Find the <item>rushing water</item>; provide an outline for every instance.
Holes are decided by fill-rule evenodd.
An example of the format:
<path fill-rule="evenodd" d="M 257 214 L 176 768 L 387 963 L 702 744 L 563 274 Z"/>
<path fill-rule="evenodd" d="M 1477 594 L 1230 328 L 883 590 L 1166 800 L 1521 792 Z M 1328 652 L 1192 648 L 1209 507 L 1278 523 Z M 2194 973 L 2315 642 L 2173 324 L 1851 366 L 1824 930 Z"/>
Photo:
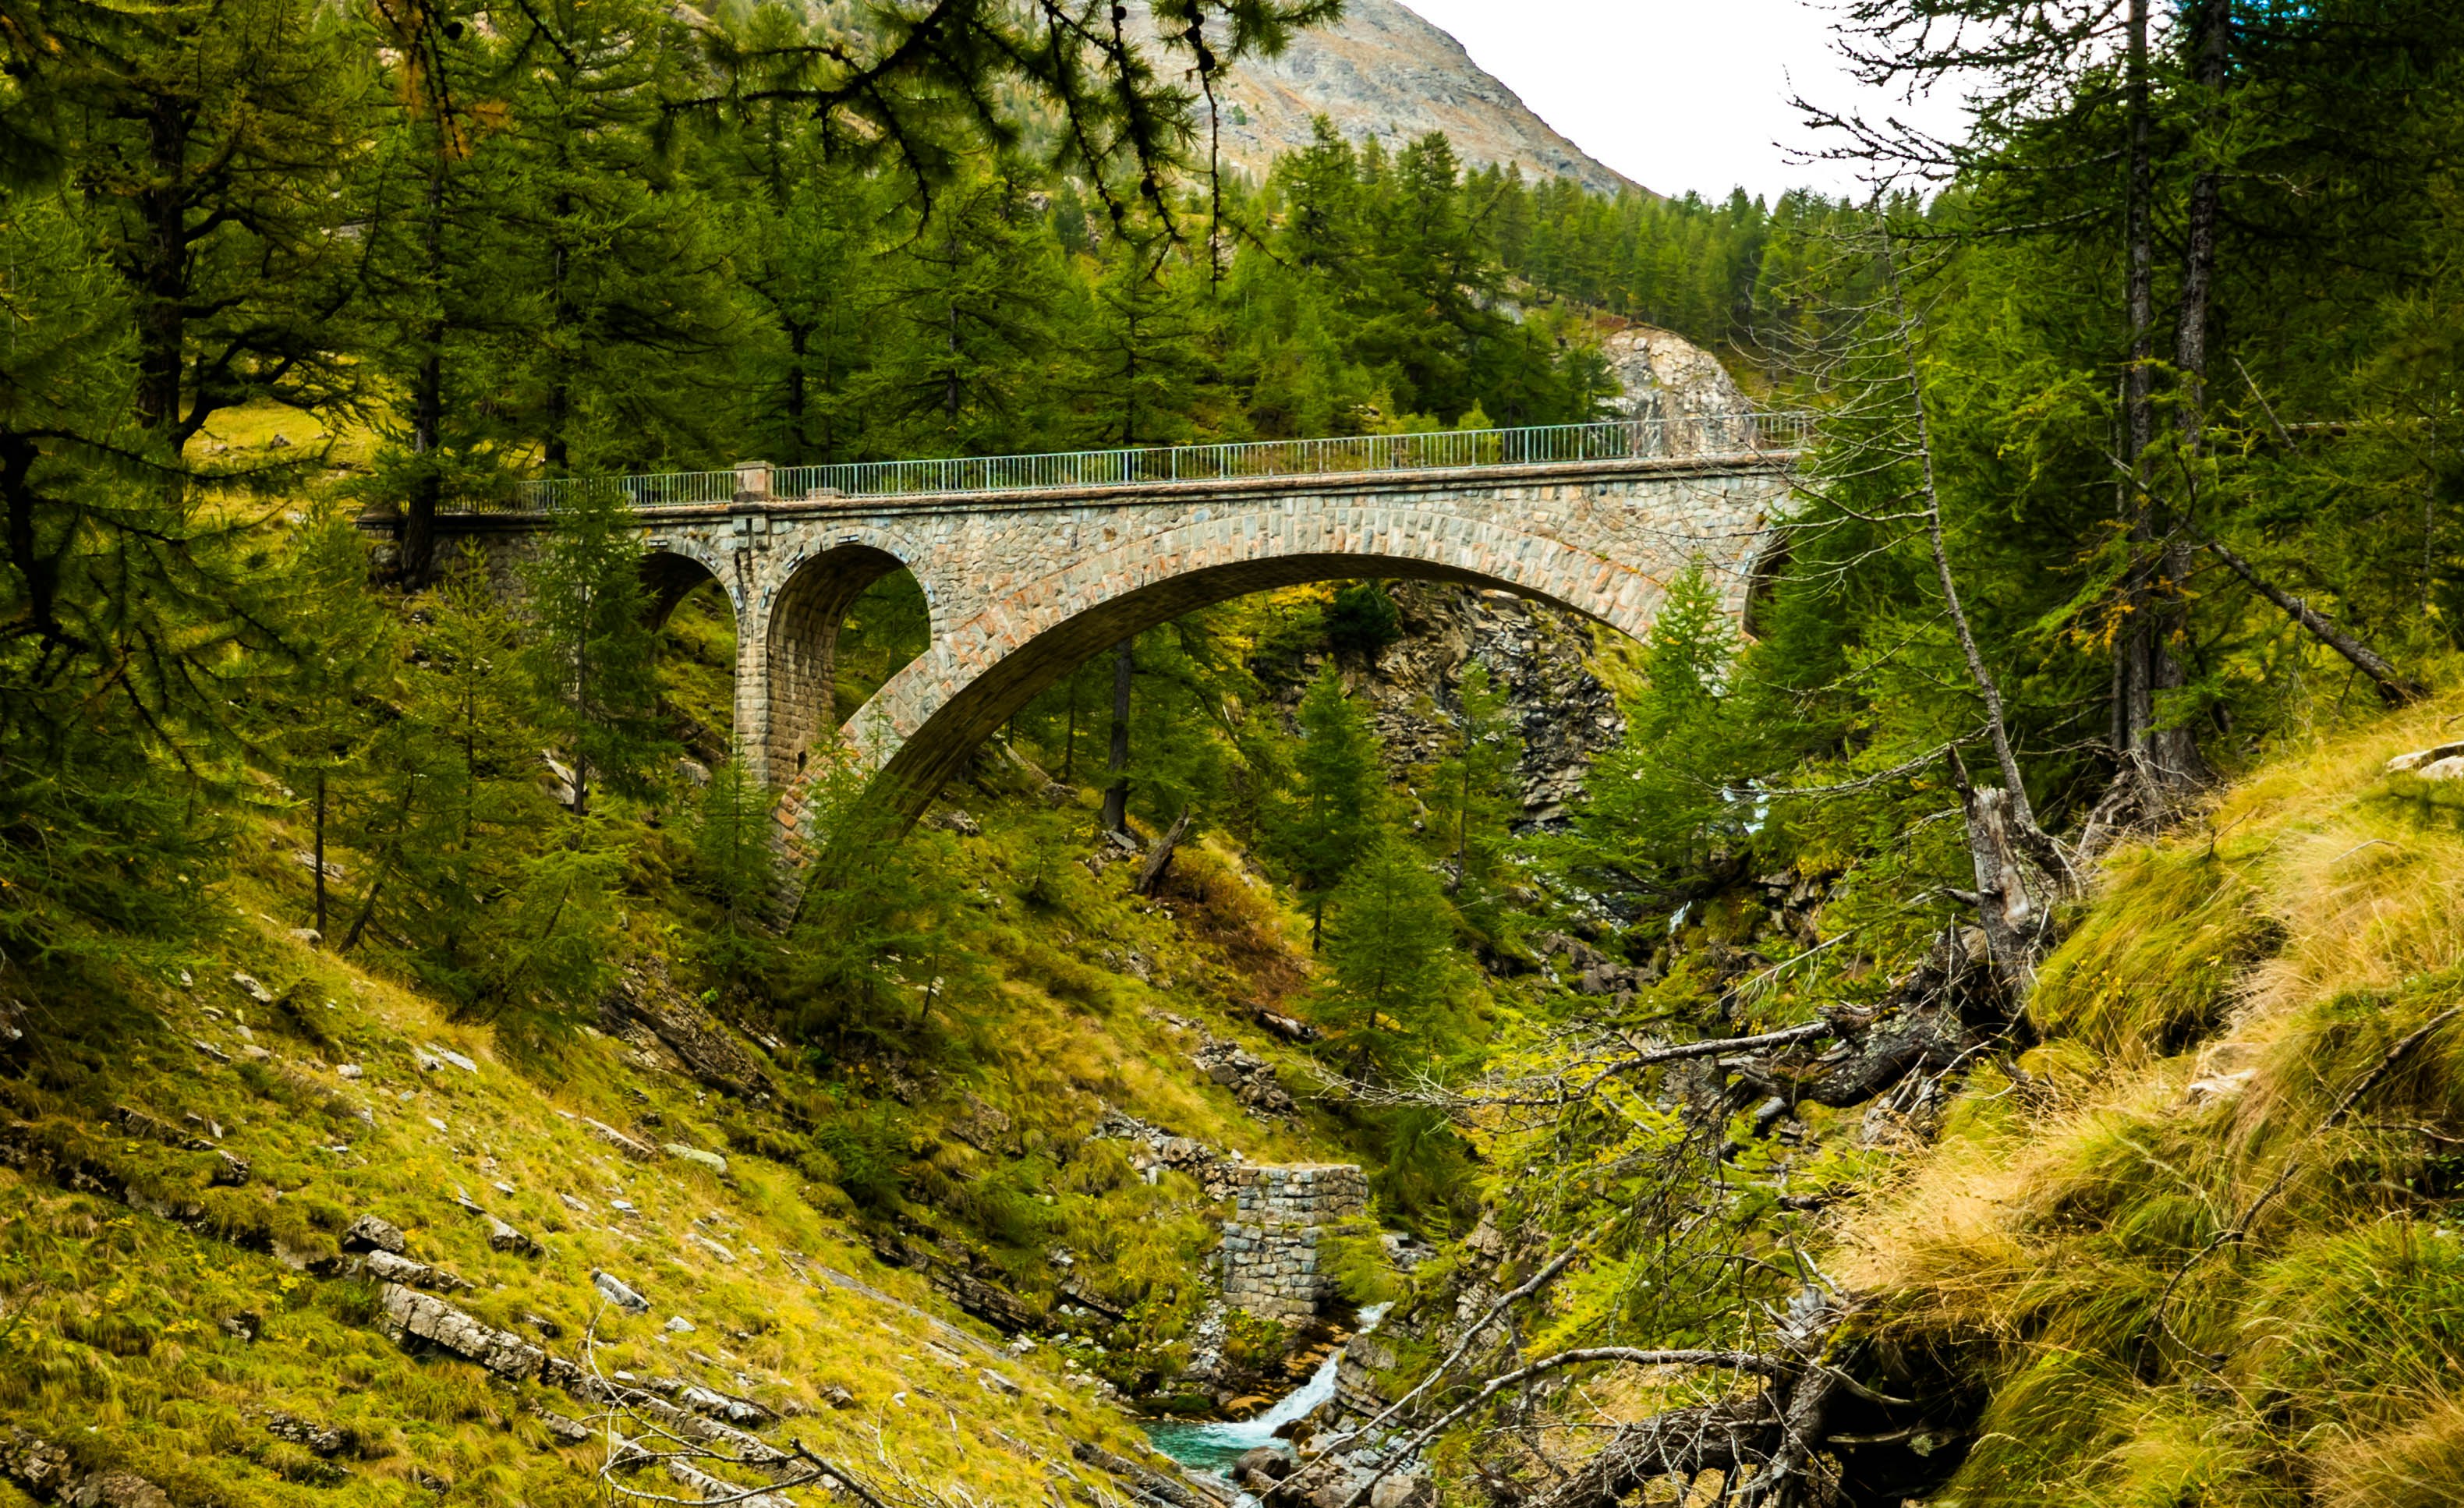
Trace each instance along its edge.
<path fill-rule="evenodd" d="M 1276 1438 L 1276 1430 L 1302 1418 L 1333 1396 L 1342 1351 L 1340 1345 L 1325 1359 L 1309 1379 L 1261 1415 L 1247 1421 L 1200 1423 L 1151 1422 L 1145 1427 L 1155 1447 L 1194 1471 L 1228 1479 L 1228 1469 L 1242 1455 L 1264 1445 L 1289 1454 L 1289 1443 Z M 1360 1311 L 1361 1332 L 1373 1330 L 1387 1306 L 1375 1304 Z"/>

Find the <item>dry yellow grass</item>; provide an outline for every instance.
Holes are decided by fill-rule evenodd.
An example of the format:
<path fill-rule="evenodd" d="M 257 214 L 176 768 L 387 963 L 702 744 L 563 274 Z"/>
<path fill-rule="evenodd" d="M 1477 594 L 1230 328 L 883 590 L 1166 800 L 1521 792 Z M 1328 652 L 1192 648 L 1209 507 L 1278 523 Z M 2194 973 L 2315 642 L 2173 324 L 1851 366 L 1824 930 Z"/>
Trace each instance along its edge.
<path fill-rule="evenodd" d="M 1969 1459 L 1942 1500 L 1966 1505 L 2055 1501 L 2127 1505 L 2455 1502 L 2464 1428 L 2446 1389 L 2464 1369 L 2464 1235 L 2442 1222 L 2451 1137 L 2464 1132 L 2464 1023 L 2448 1016 L 2464 997 L 2464 839 L 2441 794 L 2382 775 L 2389 755 L 2438 741 L 2458 709 L 2452 700 L 2416 709 L 2277 761 L 2224 794 L 2196 830 L 2117 855 L 2031 1008 L 2049 1040 L 2026 1057 L 2031 1093 L 1982 1075 L 1945 1121 L 1946 1134 L 1852 1217 L 1837 1270 L 1875 1300 L 1867 1323 L 1876 1336 L 1947 1359 L 1990 1395 Z"/>

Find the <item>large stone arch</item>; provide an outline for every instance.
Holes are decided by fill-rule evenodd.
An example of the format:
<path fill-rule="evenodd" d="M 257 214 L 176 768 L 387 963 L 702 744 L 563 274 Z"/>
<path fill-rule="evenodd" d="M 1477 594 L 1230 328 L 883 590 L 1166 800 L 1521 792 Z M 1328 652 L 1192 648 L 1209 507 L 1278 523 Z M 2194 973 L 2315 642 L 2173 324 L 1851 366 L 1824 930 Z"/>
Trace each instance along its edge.
<path fill-rule="evenodd" d="M 874 797 L 912 820 L 1001 724 L 1076 665 L 1125 638 L 1205 605 L 1246 594 L 1316 580 L 1362 577 L 1419 578 L 1502 588 L 1560 605 L 1631 635 L 1646 631 L 1671 578 L 1696 558 L 1709 558 L 1742 603 L 1745 561 L 1753 540 L 1672 533 L 1659 547 L 1626 551 L 1636 558 L 1618 559 L 1570 541 L 1546 528 L 1501 524 L 1496 511 L 1361 503 L 1329 507 L 1289 506 L 1215 517 L 1202 511 L 1183 525 L 1114 544 L 981 596 L 965 621 L 935 624 L 932 646 L 846 723 L 846 740 L 877 770 Z"/>

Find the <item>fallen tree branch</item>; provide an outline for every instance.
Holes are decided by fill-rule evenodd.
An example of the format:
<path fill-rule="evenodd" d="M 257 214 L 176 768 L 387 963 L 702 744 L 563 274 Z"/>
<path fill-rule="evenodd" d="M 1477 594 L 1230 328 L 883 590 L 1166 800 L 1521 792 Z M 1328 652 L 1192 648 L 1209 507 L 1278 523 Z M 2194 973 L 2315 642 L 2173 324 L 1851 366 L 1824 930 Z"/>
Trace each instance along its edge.
<path fill-rule="evenodd" d="M 1465 1418 L 1507 1388 L 1569 1366 L 1597 1363 L 1656 1366 L 1675 1366 L 1727 1369 L 1761 1375 L 1778 1382 L 1793 1373 L 1794 1365 L 1783 1359 L 1750 1352 L 1705 1350 L 1653 1350 L 1620 1346 L 1573 1348 L 1491 1378 L 1474 1396 L 1422 1429 L 1401 1446 L 1385 1453 L 1385 1464 L 1345 1500 L 1344 1508 L 1364 1508 L 1375 1487 L 1401 1462 L 1414 1458 L 1432 1438 Z"/>
<path fill-rule="evenodd" d="M 2307 601 L 2291 595 L 2260 576 L 2249 561 L 2217 539 L 2201 537 L 2200 543 L 2245 581 L 2322 644 L 2334 650 L 2369 679 L 2383 703 L 2391 708 L 2401 708 L 2428 695 L 2427 688 L 2396 671 L 2387 661 L 2308 604 Z"/>
<path fill-rule="evenodd" d="M 1149 897 L 1171 866 L 1177 847 L 1189 831 L 1194 818 L 1194 807 L 1185 805 L 1177 820 L 1157 842 L 1146 860 L 1133 886 L 1134 893 Z"/>
<path fill-rule="evenodd" d="M 1351 1432 L 1356 1437 L 1367 1437 L 1441 1380 L 1465 1356 L 1479 1337 L 1487 1331 L 1513 1304 L 1539 1292 L 1582 1254 L 1590 1240 L 1607 1227 L 1603 1225 L 1581 1236 L 1522 1284 L 1499 1298 L 1478 1321 L 1467 1328 L 1448 1355 L 1412 1388 L 1365 1424 Z M 1334 1458 L 1331 1453 L 1304 1465 L 1288 1480 L 1295 1485 Z"/>

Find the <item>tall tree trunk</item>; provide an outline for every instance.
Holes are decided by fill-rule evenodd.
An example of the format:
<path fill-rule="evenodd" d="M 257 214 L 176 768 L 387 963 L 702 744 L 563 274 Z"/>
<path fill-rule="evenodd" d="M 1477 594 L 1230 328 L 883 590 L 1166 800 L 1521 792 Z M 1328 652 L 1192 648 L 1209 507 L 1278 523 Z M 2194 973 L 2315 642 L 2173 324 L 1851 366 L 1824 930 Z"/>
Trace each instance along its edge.
<path fill-rule="evenodd" d="M 552 346 L 550 357 L 553 374 L 548 399 L 547 431 L 543 448 L 543 459 L 552 473 L 565 473 L 570 464 L 568 426 L 571 407 L 569 361 Z M 552 309 L 556 335 L 569 337 L 574 320 L 568 285 L 569 258 L 565 223 L 573 211 L 570 193 L 560 192 L 553 202 L 553 213 L 557 222 L 551 251 Z"/>
<path fill-rule="evenodd" d="M 7 556 L 25 580 L 28 598 L 27 622 L 46 650 L 63 637 L 64 629 L 57 617 L 58 557 L 40 554 L 36 527 L 38 501 L 30 482 L 30 470 L 41 453 L 37 443 L 26 434 L 0 429 L 0 498 L 5 500 Z"/>
<path fill-rule="evenodd" d="M 1066 787 L 1074 780 L 1074 762 L 1079 715 L 1080 688 L 1077 673 L 1073 671 L 1067 682 L 1068 696 L 1067 728 L 1061 782 Z"/>
<path fill-rule="evenodd" d="M 2211 299 L 2222 175 L 2211 141 L 2200 147 L 2204 155 L 2190 189 L 2186 229 L 2183 287 L 2175 358 L 2181 387 L 2180 427 L 2182 448 L 2196 456 L 2203 448 Z M 2231 0 L 2197 0 L 2186 9 L 2192 34 L 2193 79 L 2200 95 L 2202 125 L 2211 133 L 2217 121 L 2231 52 Z"/>
<path fill-rule="evenodd" d="M 588 811 L 590 767 L 585 746 L 590 715 L 590 633 L 591 618 L 585 605 L 576 652 L 575 730 L 572 810 L 577 817 L 586 816 Z"/>
<path fill-rule="evenodd" d="M 2153 798 L 2145 766 L 2145 733 L 2153 721 L 2155 633 L 2149 619 L 2148 547 L 2152 533 L 2145 483 L 2147 456 L 2156 436 L 2153 393 L 2154 333 L 2154 259 L 2148 29 L 2149 0 L 2129 0 L 2124 65 L 2126 125 L 2125 200 L 2126 311 L 2131 339 L 2123 378 L 2123 457 L 2131 477 L 2121 497 L 2128 557 L 2116 608 L 2121 623 L 2112 639 L 2116 660 L 2113 685 L 2116 754 L 2147 797 Z"/>
<path fill-rule="evenodd" d="M 413 384 L 412 448 L 418 459 L 402 535 L 402 570 L 405 585 L 414 589 L 426 585 L 434 568 L 434 525 L 441 502 L 441 481 L 436 455 L 442 440 L 444 319 L 433 317 L 422 325 L 423 360 Z M 444 267 L 442 225 L 446 169 L 447 123 L 437 120 L 436 157 L 429 168 L 424 206 L 426 219 L 422 234 L 423 271 L 430 299 L 441 299 Z"/>
<path fill-rule="evenodd" d="M 328 926 L 328 898 L 326 870 L 327 798 L 327 773 L 320 768 L 316 776 L 314 853 L 314 880 L 315 929 L 321 945 Z"/>
<path fill-rule="evenodd" d="M 789 320 L 787 324 L 791 352 L 785 399 L 789 449 L 788 463 L 792 465 L 807 464 L 809 448 L 805 432 L 805 418 L 808 403 L 805 365 L 811 328 L 800 320 Z"/>
<path fill-rule="evenodd" d="M 2172 649 L 2183 629 L 2182 585 L 2189 571 L 2189 544 L 2155 516 L 2147 469 L 2158 427 L 2155 401 L 2154 177 L 2148 0 L 2129 0 L 2124 64 L 2127 143 L 2125 170 L 2126 313 L 2132 339 L 2123 378 L 2123 435 L 2131 482 L 2124 494 L 2125 540 L 2129 554 L 2116 607 L 2121 622 L 2113 639 L 2117 663 L 2113 682 L 2116 754 L 2148 811 L 2161 812 L 2181 796 L 2206 783 L 2209 770 L 2189 729 L 2159 727 L 2158 695 L 2186 688 L 2189 675 Z"/>
<path fill-rule="evenodd" d="M 1116 653 L 1108 773 L 1113 777 L 1105 793 L 1102 816 L 1103 826 L 1109 831 L 1126 831 L 1129 786 L 1127 772 L 1130 754 L 1130 721 L 1134 666 L 1134 635 L 1120 642 Z"/>
<path fill-rule="evenodd" d="M 182 100 L 160 94 L 151 101 L 146 120 L 149 184 L 138 196 L 143 227 L 136 272 L 139 288 L 137 376 L 134 408 L 138 423 L 176 454 L 187 438 L 178 432 L 187 291 L 187 154 L 192 121 Z"/>
<path fill-rule="evenodd" d="M 2195 464 L 2203 451 L 2210 324 L 2221 181 L 2217 164 L 2205 160 L 2194 177 L 2188 208 L 2181 306 L 2176 329 L 2175 364 L 2180 386 L 2176 440 L 2187 460 Z M 2187 638 L 2187 582 L 2192 569 L 2194 519 L 2187 514 L 2197 499 L 2193 493 L 2185 496 L 2180 515 L 2166 518 L 2159 562 L 2159 596 L 2150 612 L 2152 685 L 2156 693 L 2180 690 L 2189 679 L 2173 646 Z M 2204 113 L 2211 122 L 2224 83 L 2230 45 L 2230 0 L 2195 0 L 2185 11 L 2192 35 L 2193 69 Z M 2212 776 L 2189 726 L 2151 727 L 2145 733 L 2147 762 L 2168 795 L 2208 784 Z"/>

